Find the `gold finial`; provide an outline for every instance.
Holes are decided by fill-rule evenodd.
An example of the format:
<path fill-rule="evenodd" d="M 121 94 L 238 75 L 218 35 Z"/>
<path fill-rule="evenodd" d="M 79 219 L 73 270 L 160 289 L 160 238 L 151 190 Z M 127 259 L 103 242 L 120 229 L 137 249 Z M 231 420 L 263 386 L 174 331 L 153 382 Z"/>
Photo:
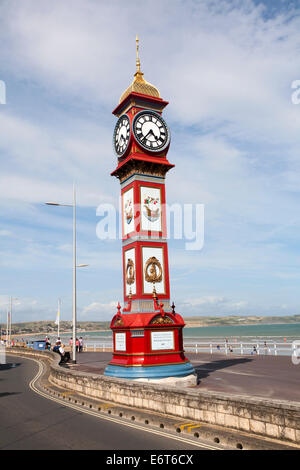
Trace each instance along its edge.
<path fill-rule="evenodd" d="M 132 92 L 140 93 L 146 95 L 158 98 L 160 98 L 159 92 L 157 88 L 146 81 L 143 77 L 143 73 L 140 68 L 139 49 L 139 39 L 137 34 L 136 37 L 137 56 L 136 63 L 136 71 L 134 75 L 134 79 L 131 84 L 120 97 L 120 103 Z"/>
<path fill-rule="evenodd" d="M 139 52 L 139 39 L 137 34 L 136 36 L 137 52 L 137 62 L 136 60 L 137 73 L 140 73 L 140 67 Z"/>

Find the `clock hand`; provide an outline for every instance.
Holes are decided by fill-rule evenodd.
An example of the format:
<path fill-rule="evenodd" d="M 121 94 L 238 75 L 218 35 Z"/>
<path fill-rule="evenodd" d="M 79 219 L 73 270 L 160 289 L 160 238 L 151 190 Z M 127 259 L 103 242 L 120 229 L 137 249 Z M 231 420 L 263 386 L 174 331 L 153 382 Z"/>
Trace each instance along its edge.
<path fill-rule="evenodd" d="M 142 142 L 149 136 L 150 133 L 155 139 L 156 141 L 157 139 L 158 141 L 159 137 L 156 137 L 152 129 L 150 129 L 148 133 L 141 139 L 141 143 Z"/>
<path fill-rule="evenodd" d="M 150 129 L 148 133 L 141 139 L 141 143 L 142 142 L 147 139 L 148 135 L 152 132 L 152 129 Z"/>

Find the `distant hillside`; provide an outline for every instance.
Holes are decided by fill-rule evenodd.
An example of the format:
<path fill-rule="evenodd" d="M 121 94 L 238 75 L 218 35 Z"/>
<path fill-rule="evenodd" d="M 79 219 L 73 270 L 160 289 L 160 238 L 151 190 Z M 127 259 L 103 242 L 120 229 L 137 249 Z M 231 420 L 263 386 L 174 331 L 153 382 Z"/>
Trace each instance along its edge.
<path fill-rule="evenodd" d="M 264 324 L 277 324 L 300 323 L 300 315 L 286 316 L 236 316 L 235 315 L 222 317 L 216 316 L 203 316 L 183 317 L 187 327 L 223 326 Z M 24 335 L 34 333 L 57 333 L 57 325 L 52 321 L 37 321 L 33 322 L 14 323 L 12 326 L 12 335 Z M 86 331 L 98 331 L 109 330 L 110 325 L 110 321 L 101 322 L 93 321 L 79 321 L 77 324 L 77 329 L 78 333 Z M 60 332 L 72 332 L 72 321 L 62 321 L 60 324 Z M 5 335 L 6 324 L 2 324 L 2 331 Z"/>
<path fill-rule="evenodd" d="M 187 327 L 193 327 L 216 326 L 226 326 L 243 325 L 266 324 L 264 325 L 273 324 L 281 324 L 300 323 L 300 315 L 286 316 L 230 316 L 219 317 L 215 316 L 207 316 L 183 317 Z"/>
<path fill-rule="evenodd" d="M 52 321 L 36 321 L 34 322 L 30 322 L 16 323 L 12 324 L 12 335 L 18 335 L 36 333 L 57 333 L 57 325 Z M 108 330 L 110 325 L 110 321 L 104 322 L 96 322 L 88 321 L 84 322 L 80 321 L 77 324 L 77 329 L 78 333 L 81 331 L 93 331 Z M 60 332 L 72 332 L 72 321 L 60 321 Z M 2 331 L 4 335 L 5 333 L 6 325 L 2 324 Z"/>

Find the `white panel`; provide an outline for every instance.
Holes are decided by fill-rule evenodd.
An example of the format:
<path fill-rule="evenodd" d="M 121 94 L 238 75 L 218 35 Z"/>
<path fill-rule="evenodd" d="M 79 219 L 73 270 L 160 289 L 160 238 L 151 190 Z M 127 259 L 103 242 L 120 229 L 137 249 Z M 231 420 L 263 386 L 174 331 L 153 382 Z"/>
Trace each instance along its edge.
<path fill-rule="evenodd" d="M 174 341 L 174 332 L 172 331 L 167 331 L 157 332 L 152 331 L 151 334 L 151 349 L 154 350 L 170 350 L 175 348 Z"/>
<path fill-rule="evenodd" d="M 118 351 L 126 351 L 126 333 L 115 333 L 115 350 Z"/>
<path fill-rule="evenodd" d="M 145 294 L 151 294 L 153 291 L 153 283 L 146 281 L 145 276 L 145 267 L 146 263 L 149 258 L 154 257 L 159 261 L 162 267 L 162 281 L 159 283 L 155 283 L 155 287 L 157 294 L 165 294 L 165 274 L 164 263 L 163 248 L 147 247 L 142 247 L 143 272 L 143 289 Z"/>
<path fill-rule="evenodd" d="M 130 288 L 131 286 L 131 292 L 132 294 L 136 294 L 136 269 L 135 252 L 135 248 L 133 248 L 128 250 L 124 252 L 125 262 L 125 272 L 124 274 L 125 278 L 125 282 L 126 296 L 130 295 L 129 294 Z M 135 274 L 135 280 L 133 284 L 129 285 L 126 282 L 126 270 L 128 259 L 130 259 L 132 260 L 134 264 Z"/>
<path fill-rule="evenodd" d="M 123 219 L 124 235 L 126 235 L 131 232 L 134 231 L 134 203 L 133 192 L 133 188 L 131 188 L 123 194 Z"/>
<path fill-rule="evenodd" d="M 162 231 L 162 226 L 161 203 L 161 190 L 158 188 L 153 188 L 149 187 L 141 186 L 140 190 L 141 194 L 141 229 L 151 231 Z"/>

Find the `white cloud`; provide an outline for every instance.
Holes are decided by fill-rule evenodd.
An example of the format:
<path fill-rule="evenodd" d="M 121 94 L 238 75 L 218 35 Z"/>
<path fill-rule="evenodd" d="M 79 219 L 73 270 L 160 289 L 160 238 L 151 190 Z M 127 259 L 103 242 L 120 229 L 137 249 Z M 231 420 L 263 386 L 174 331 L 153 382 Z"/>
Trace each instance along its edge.
<path fill-rule="evenodd" d="M 88 305 L 82 309 L 81 314 L 81 319 L 83 322 L 85 318 L 92 319 L 99 321 L 106 320 L 110 320 L 117 312 L 117 306 L 118 302 L 112 301 L 107 303 L 94 302 Z"/>
<path fill-rule="evenodd" d="M 262 278 L 295 279 L 300 260 L 294 245 L 300 226 L 298 195 L 300 183 L 299 144 L 300 107 L 291 103 L 291 82 L 299 77 L 300 18 L 290 7 L 268 17 L 264 5 L 255 6 L 252 1 L 162 2 L 95 2 L 91 0 L 74 0 L 71 6 L 57 0 L 51 2 L 27 0 L 20 2 L 13 0 L 0 5 L 1 73 L 7 84 L 8 104 L 0 108 L 0 155 L 2 163 L 0 179 L 1 214 L 4 221 L 0 234 L 2 242 L 1 264 L 8 269 L 23 270 L 28 264 L 38 271 L 39 265 L 67 267 L 69 262 L 68 239 L 52 242 L 42 231 L 50 226 L 57 234 L 70 229 L 69 221 L 45 207 L 37 209 L 44 201 L 71 202 L 73 179 L 78 183 L 78 206 L 95 207 L 101 202 L 116 202 L 120 185 L 109 176 L 116 163 L 111 147 L 111 137 L 115 120 L 110 114 L 121 94 L 131 81 L 135 68 L 135 36 L 137 24 L 144 24 L 140 36 L 140 55 L 145 78 L 158 87 L 163 98 L 170 100 L 165 116 L 171 126 L 172 142 L 169 157 L 177 166 L 167 177 L 168 202 L 199 202 L 205 204 L 205 244 L 201 253 L 174 252 L 169 264 L 176 268 L 176 277 L 187 284 L 190 275 L 199 276 L 202 270 L 218 270 L 225 275 L 255 273 Z M 115 272 L 121 269 L 121 251 L 106 250 L 100 257 L 94 245 L 81 250 L 82 261 L 94 264 L 101 282 L 105 275 L 101 269 L 105 265 Z M 96 217 L 78 225 L 82 235 L 89 236 L 97 222 Z M 231 305 L 244 307 L 237 292 Z M 214 305 L 221 310 L 224 302 L 228 308 L 230 303 L 219 301 Z M 14 238 L 16 245 L 8 245 L 9 238 Z M 105 304 L 99 304 L 99 312 L 105 311 Z M 232 289 L 242 289 L 236 283 Z"/>

